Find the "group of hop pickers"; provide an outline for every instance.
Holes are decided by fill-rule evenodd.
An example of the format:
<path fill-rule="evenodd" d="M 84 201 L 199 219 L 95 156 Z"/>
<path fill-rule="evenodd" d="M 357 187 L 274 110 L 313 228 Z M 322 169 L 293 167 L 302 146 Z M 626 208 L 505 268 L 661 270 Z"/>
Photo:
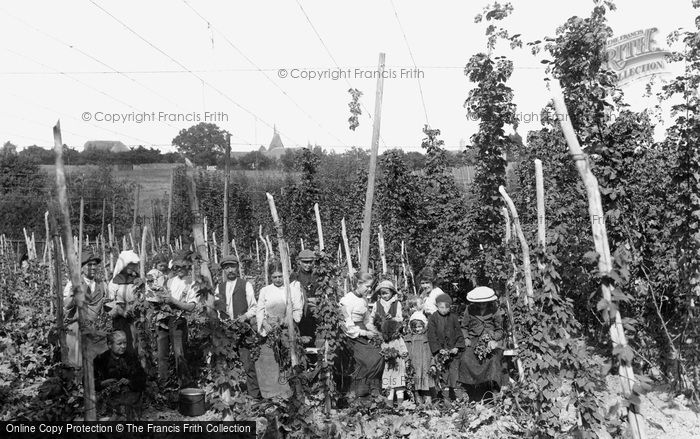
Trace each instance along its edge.
<path fill-rule="evenodd" d="M 346 397 L 350 399 L 385 393 L 390 400 L 399 403 L 412 396 L 414 402 L 430 404 L 436 397 L 448 402 L 463 395 L 465 390 L 472 396 L 498 390 L 509 381 L 502 357 L 505 338 L 497 294 L 487 286 L 476 287 L 466 295 L 468 304 L 461 317 L 453 311 L 452 299 L 438 287 L 432 269 L 426 268 L 419 273 L 420 291 L 404 297 L 390 280 L 380 280 L 370 273 L 357 273 L 351 280 L 350 291 L 337 303 L 343 320 L 339 324 L 347 342 L 339 361 L 346 381 L 336 379 Z M 144 280 L 139 277 L 139 257 L 134 251 L 123 251 L 119 256 L 110 282 L 97 280 L 100 257 L 88 252 L 82 255 L 82 280 L 85 285 L 86 320 L 96 320 L 101 314 L 111 320 L 111 331 L 106 342 L 89 343 L 88 354 L 93 360 L 97 390 L 119 383 L 128 390 L 118 395 L 127 406 L 139 399 L 146 383 L 146 375 L 139 357 L 134 307 L 144 289 L 150 293 L 148 301 L 155 309 L 170 311 L 156 314 L 158 380 L 164 385 L 177 377 L 179 386 L 186 385 L 187 367 L 185 357 L 188 335 L 188 317 L 202 305 L 201 284 L 192 279 L 192 253 L 184 253 L 171 259 L 155 255 L 153 266 Z M 262 340 L 286 324 L 288 308 L 281 264 L 273 262 L 269 268 L 270 283 L 255 293 L 253 285 L 240 275 L 238 258 L 229 255 L 221 258 L 221 279 L 208 294 L 217 318 L 249 323 Z M 290 282 L 292 319 L 309 347 L 324 345 L 317 335 L 314 308 L 318 305 L 317 282 L 314 270 L 315 252 L 301 250 Z M 269 343 L 262 343 L 256 359 L 252 357 L 250 346 L 237 346 L 245 373 L 246 392 L 254 398 L 288 397 L 293 393 Z M 73 289 L 69 283 L 64 290 L 69 361 L 79 367 L 82 361 Z M 176 377 L 169 376 L 171 351 L 175 360 Z"/>

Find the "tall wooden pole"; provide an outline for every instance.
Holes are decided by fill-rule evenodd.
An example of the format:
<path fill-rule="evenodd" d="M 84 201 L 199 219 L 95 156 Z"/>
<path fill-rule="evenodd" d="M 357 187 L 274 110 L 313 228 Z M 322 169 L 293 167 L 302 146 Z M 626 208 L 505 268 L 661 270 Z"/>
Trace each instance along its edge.
<path fill-rule="evenodd" d="M 385 244 L 384 239 L 383 230 L 381 225 L 379 225 L 378 238 L 378 243 L 381 261 L 382 263 L 382 272 L 385 276 L 387 273 L 387 266 L 385 250 Z"/>
<path fill-rule="evenodd" d="M 536 185 L 537 207 L 538 235 L 538 243 L 544 252 L 546 248 L 545 210 L 544 189 L 542 161 L 538 159 L 534 159 L 535 169 Z M 544 264 L 539 258 L 537 262 L 539 271 L 544 269 Z"/>
<path fill-rule="evenodd" d="M 520 242 L 523 255 L 523 272 L 526 284 L 526 295 L 524 299 L 527 306 L 530 307 L 534 296 L 529 251 L 529 246 L 520 226 L 518 214 L 514 204 L 502 185 L 497 189 L 504 199 L 513 217 L 513 223 Z"/>
<path fill-rule="evenodd" d="M 315 203 L 314 207 L 316 223 L 317 225 L 317 230 L 319 241 L 319 250 L 322 251 L 324 250 L 324 240 L 321 220 L 319 207 L 318 203 Z"/>
<path fill-rule="evenodd" d="M 171 243 L 171 219 L 172 215 L 173 193 L 174 173 L 171 169 L 170 182 L 169 198 L 167 215 L 166 236 L 166 243 L 169 244 Z"/>
<path fill-rule="evenodd" d="M 137 234 L 135 233 L 136 227 L 139 208 L 140 188 L 140 185 L 137 185 L 134 200 L 134 208 L 132 226 L 132 233 Z"/>
<path fill-rule="evenodd" d="M 102 213 L 101 232 L 99 233 L 103 236 L 104 236 L 105 230 L 106 216 L 105 218 L 106 212 L 106 199 L 103 198 Z"/>
<path fill-rule="evenodd" d="M 83 234 L 84 226 L 84 199 L 85 198 L 81 197 L 80 202 L 80 213 L 79 224 L 78 247 L 78 261 L 82 261 Z"/>
<path fill-rule="evenodd" d="M 56 158 L 56 173 L 58 197 L 62 220 L 62 224 L 66 238 L 66 251 L 68 258 L 68 267 L 72 284 L 75 304 L 78 310 L 79 337 L 82 356 L 85 418 L 86 421 L 96 421 L 96 417 L 94 376 L 92 360 L 89 356 L 88 341 L 83 335 L 86 322 L 85 286 L 81 281 L 79 262 L 76 258 L 73 244 L 69 212 L 62 153 L 63 146 L 59 121 L 53 128 Z"/>
<path fill-rule="evenodd" d="M 287 248 L 283 233 L 282 226 L 278 215 L 273 196 L 268 193 L 266 194 L 270 208 L 272 217 L 277 231 L 278 243 L 283 272 L 283 278 L 286 295 L 287 306 L 286 313 L 286 320 L 290 343 L 291 364 L 294 369 L 299 362 L 297 355 L 296 342 L 296 332 L 293 317 L 293 308 L 290 284 L 289 276 L 290 278 L 291 265 Z"/>
<path fill-rule="evenodd" d="M 349 278 L 352 278 L 355 272 L 352 264 L 351 253 L 346 229 L 345 218 L 341 219 L 341 232 L 347 261 L 348 267 L 348 274 Z"/>
<path fill-rule="evenodd" d="M 558 80 L 553 78 L 550 82 L 553 100 L 562 131 L 567 142 L 571 156 L 574 160 L 582 180 L 586 188 L 594 245 L 599 256 L 598 265 L 598 270 L 604 279 L 613 267 L 598 182 L 589 165 L 588 158 L 581 148 L 570 120 L 563 93 Z M 614 350 L 629 349 L 619 310 L 610 308 L 608 316 L 612 322 L 610 329 L 610 335 Z M 646 435 L 643 418 L 640 411 L 640 407 L 632 403 L 627 411 L 628 422 L 634 439 L 645 439 Z M 635 379 L 631 361 L 620 363 L 619 372 L 624 396 L 628 399 L 632 396 Z M 608 304 L 612 304 L 612 285 L 604 280 L 601 284 L 604 299 Z"/>
<path fill-rule="evenodd" d="M 379 53 L 378 74 L 373 124 L 372 145 L 369 168 L 362 230 L 361 241 L 361 255 L 360 268 L 362 272 L 368 272 L 370 243 L 371 221 L 376 169 L 378 150 L 380 128 L 384 78 L 383 75 L 385 64 L 385 53 Z"/>
<path fill-rule="evenodd" d="M 223 245 L 222 252 L 222 257 L 229 254 L 229 249 L 228 244 L 229 240 L 228 225 L 228 190 L 230 174 L 230 153 L 231 149 L 230 138 L 231 137 L 228 133 L 225 151 L 225 170 L 224 189 L 223 212 L 223 236 L 222 241 Z M 240 267 L 240 260 L 239 265 Z"/>

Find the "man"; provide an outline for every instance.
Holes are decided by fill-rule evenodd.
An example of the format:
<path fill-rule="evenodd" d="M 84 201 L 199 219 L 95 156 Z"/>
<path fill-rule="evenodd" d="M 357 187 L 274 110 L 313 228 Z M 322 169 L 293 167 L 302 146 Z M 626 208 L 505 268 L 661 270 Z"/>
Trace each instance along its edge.
<path fill-rule="evenodd" d="M 437 297 L 444 293 L 439 287 L 435 287 L 434 284 L 436 278 L 432 269 L 427 267 L 419 272 L 420 290 L 420 297 L 424 300 L 423 307 L 423 311 L 427 317 L 437 311 L 437 305 L 436 301 Z"/>
<path fill-rule="evenodd" d="M 85 320 L 92 323 L 100 316 L 106 296 L 106 286 L 104 282 L 96 279 L 96 275 L 101 259 L 89 251 L 83 251 L 81 265 L 81 283 L 85 288 Z M 68 348 L 68 363 L 75 367 L 82 367 L 82 356 L 78 320 L 78 308 L 75 300 L 72 282 L 69 281 L 63 291 L 63 301 L 67 327 L 66 338 L 66 344 Z M 106 348 L 105 342 L 92 339 L 88 346 L 90 359 L 94 358 L 96 354 L 103 352 Z"/>
<path fill-rule="evenodd" d="M 223 257 L 220 263 L 222 270 L 222 281 L 217 287 L 214 308 L 218 311 L 219 317 L 224 320 L 229 319 L 240 322 L 249 321 L 254 329 L 256 325 L 250 321 L 256 316 L 257 305 L 253 286 L 244 279 L 239 279 L 239 261 L 234 255 L 228 255 Z M 254 362 L 250 359 L 250 349 L 246 346 L 238 345 L 238 353 L 246 374 L 246 386 L 249 395 L 254 398 L 261 398 Z"/>
<path fill-rule="evenodd" d="M 297 270 L 292 276 L 290 281 L 299 283 L 299 287 L 302 292 L 303 302 L 303 306 L 302 317 L 299 326 L 300 335 L 310 337 L 310 341 L 305 345 L 313 347 L 315 343 L 317 323 L 314 317 L 314 311 L 318 303 L 318 298 L 316 297 L 317 279 L 313 272 L 313 264 L 316 258 L 315 253 L 310 250 L 306 249 L 301 251 L 297 257 Z"/>
<path fill-rule="evenodd" d="M 175 355 L 177 375 L 182 386 L 190 378 L 184 355 L 184 347 L 187 342 L 187 320 L 183 317 L 183 313 L 189 313 L 195 310 L 198 299 L 197 293 L 198 289 L 193 280 L 189 275 L 191 267 L 188 261 L 180 259 L 173 261 L 173 271 L 177 274 L 166 282 L 168 294 L 161 296 L 161 304 L 169 306 L 171 315 L 159 321 L 157 330 L 158 360 L 158 369 L 159 377 L 164 383 L 169 377 L 169 365 L 168 360 L 171 344 Z"/>
<path fill-rule="evenodd" d="M 103 391 L 104 402 L 107 407 L 119 410 L 126 409 L 128 421 L 139 417 L 141 402 L 141 396 L 146 384 L 146 375 L 136 355 L 127 351 L 127 335 L 122 331 L 115 331 L 109 334 L 107 338 L 109 349 L 95 358 L 93 363 L 94 367 L 95 387 L 96 391 Z"/>

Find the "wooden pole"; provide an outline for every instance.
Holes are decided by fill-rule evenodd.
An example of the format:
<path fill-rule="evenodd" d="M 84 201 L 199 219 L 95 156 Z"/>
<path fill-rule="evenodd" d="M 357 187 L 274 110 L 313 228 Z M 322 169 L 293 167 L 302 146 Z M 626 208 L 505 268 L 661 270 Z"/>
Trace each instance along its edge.
<path fill-rule="evenodd" d="M 105 228 L 106 216 L 105 218 L 106 212 L 106 199 L 104 198 L 103 197 L 102 214 L 101 230 L 100 234 L 104 236 Z"/>
<path fill-rule="evenodd" d="M 134 208 L 132 226 L 132 232 L 135 236 L 136 234 L 136 227 L 139 208 L 140 189 L 140 185 L 137 185 L 134 200 Z"/>
<path fill-rule="evenodd" d="M 256 255 L 256 257 L 258 265 L 260 265 L 260 259 L 259 244 L 257 238 L 255 241 Z"/>
<path fill-rule="evenodd" d="M 582 180 L 586 188 L 592 232 L 595 249 L 599 256 L 598 265 L 598 271 L 604 278 L 613 269 L 612 258 L 609 246 L 602 203 L 597 179 L 591 171 L 587 157 L 581 148 L 570 120 L 561 87 L 557 79 L 552 79 L 550 83 L 553 100 L 562 131 L 567 142 L 571 156 L 574 160 Z M 610 335 L 614 350 L 624 349 L 629 350 L 619 310 L 609 309 L 608 316 L 611 320 Z M 639 407 L 635 404 L 631 404 L 627 413 L 629 426 L 635 439 L 645 439 L 646 435 L 643 418 Z M 633 395 L 633 387 L 636 382 L 631 362 L 621 361 L 619 371 L 623 393 L 627 399 Z M 604 280 L 601 285 L 604 300 L 608 303 L 612 303 L 612 292 L 613 286 Z"/>
<path fill-rule="evenodd" d="M 81 282 L 79 261 L 75 259 L 75 254 L 71 237 L 71 228 L 62 153 L 63 146 L 59 121 L 53 128 L 56 158 L 56 172 L 58 199 L 62 218 L 62 223 L 66 240 L 68 259 L 68 266 L 74 294 L 74 298 L 78 311 L 78 321 L 82 358 L 83 374 L 85 421 L 96 421 L 96 417 L 94 376 L 92 360 L 89 356 L 88 339 L 83 336 L 86 325 L 85 285 Z"/>
<path fill-rule="evenodd" d="M 351 255 L 349 243 L 347 235 L 345 219 L 344 217 L 341 221 L 341 230 L 342 236 L 348 268 L 348 275 L 351 279 L 353 277 L 355 272 L 352 265 Z"/>
<path fill-rule="evenodd" d="M 319 240 L 319 250 L 322 251 L 324 250 L 324 240 L 321 220 L 319 207 L 318 203 L 315 203 L 314 207 L 317 229 L 318 236 Z"/>
<path fill-rule="evenodd" d="M 407 293 L 408 293 L 408 275 L 406 269 L 406 264 L 404 259 L 405 247 L 404 241 L 402 239 L 401 244 L 401 261 L 402 269 L 404 280 L 404 288 Z"/>
<path fill-rule="evenodd" d="M 213 255 L 215 264 L 218 264 L 218 253 L 217 248 L 218 250 L 218 244 L 217 244 L 215 232 L 212 232 L 213 253 Z M 224 256 L 223 252 L 222 254 L 222 258 Z M 223 247 L 226 247 L 225 243 Z"/>
<path fill-rule="evenodd" d="M 387 265 L 385 251 L 385 245 L 382 226 L 380 224 L 379 226 L 378 239 L 378 243 L 381 261 L 382 263 L 382 271 L 385 276 L 387 273 Z"/>
<path fill-rule="evenodd" d="M 142 231 L 141 248 L 141 253 L 139 254 L 140 264 L 140 277 L 144 280 L 146 277 L 146 272 L 145 267 L 146 269 L 147 249 L 147 232 L 148 228 L 145 224 Z"/>
<path fill-rule="evenodd" d="M 78 261 L 82 261 L 83 234 L 84 226 L 84 199 L 85 198 L 81 197 L 80 202 L 80 211 L 79 224 L 78 247 Z"/>
<path fill-rule="evenodd" d="M 62 269 L 62 260 L 57 249 L 61 245 L 59 231 L 55 218 L 51 215 L 50 220 L 53 233 L 52 239 L 54 248 L 53 251 L 54 273 L 55 278 L 53 283 L 55 287 L 56 315 L 56 326 L 58 330 L 60 351 L 61 355 L 61 360 L 63 364 L 67 364 L 68 350 L 66 340 L 66 336 L 64 324 L 63 305 L 63 293 L 62 280 L 63 276 Z M 49 259 L 50 261 L 52 251 L 49 251 Z"/>
<path fill-rule="evenodd" d="M 274 199 L 272 195 L 268 193 L 266 194 L 270 208 L 272 217 L 277 231 L 278 244 L 283 272 L 283 278 L 286 295 L 287 304 L 286 315 L 286 320 L 290 345 L 291 364 L 294 369 L 299 362 L 297 355 L 296 342 L 296 332 L 293 317 L 293 308 L 290 284 L 289 276 L 290 278 L 291 265 L 287 251 L 286 243 L 284 239 L 282 227 L 275 205 Z"/>
<path fill-rule="evenodd" d="M 262 224 L 259 227 L 259 238 L 265 248 L 265 257 L 263 269 L 263 274 L 265 285 L 269 285 L 269 281 L 268 270 L 269 264 L 270 250 L 267 243 L 262 234 Z"/>
<path fill-rule="evenodd" d="M 50 212 L 46 211 L 44 216 L 45 222 L 45 243 L 42 260 L 43 264 L 47 264 L 51 257 L 50 252 L 48 249 L 49 245 L 50 236 L 49 231 L 49 213 Z"/>
<path fill-rule="evenodd" d="M 537 206 L 538 234 L 538 242 L 543 252 L 546 248 L 545 210 L 544 189 L 542 161 L 538 159 L 534 159 L 535 169 L 536 184 Z M 538 258 L 537 264 L 540 271 L 544 269 L 544 263 Z"/>
<path fill-rule="evenodd" d="M 203 278 L 207 281 L 210 288 L 213 288 L 213 281 L 208 264 L 208 256 L 205 241 L 202 216 L 200 212 L 196 189 L 196 184 L 193 172 L 193 167 L 188 167 L 187 173 L 187 177 L 189 181 L 189 191 L 190 207 L 193 214 L 193 223 L 192 225 L 194 241 L 194 250 L 201 257 L 202 261 L 200 265 L 200 272 Z"/>
<path fill-rule="evenodd" d="M 305 248 L 303 238 L 300 238 L 301 251 L 302 250 L 306 249 Z"/>
<path fill-rule="evenodd" d="M 113 229 L 113 233 L 116 238 L 116 230 L 117 226 L 116 219 L 116 194 L 117 193 L 113 192 L 112 207 L 112 218 L 111 222 Z M 110 245 L 111 247 L 111 242 Z"/>
<path fill-rule="evenodd" d="M 234 250 L 234 253 L 236 257 L 239 261 L 238 267 L 239 269 L 239 275 L 242 279 L 244 275 L 242 265 L 243 265 L 240 259 L 239 255 L 235 241 L 235 239 L 233 239 L 232 242 L 232 246 Z"/>
<path fill-rule="evenodd" d="M 230 173 L 230 155 L 231 147 L 230 140 L 231 136 L 227 133 L 227 139 L 225 151 L 225 168 L 224 189 L 223 212 L 223 236 L 222 240 L 223 244 L 222 253 L 222 257 L 229 254 L 228 241 L 229 243 L 228 222 L 228 192 Z M 239 260 L 239 267 L 241 265 Z"/>
<path fill-rule="evenodd" d="M 360 268 L 362 272 L 367 272 L 369 263 L 370 237 L 372 209 L 374 190 L 380 128 L 384 78 L 385 56 L 384 52 L 379 54 L 378 74 L 373 124 L 372 145 L 369 168 L 367 188 L 365 204 L 361 240 Z"/>
<path fill-rule="evenodd" d="M 167 215 L 166 234 L 166 241 L 169 245 L 171 242 L 171 223 L 172 213 L 173 195 L 174 173 L 171 169 L 170 182 L 169 198 Z"/>
<path fill-rule="evenodd" d="M 513 218 L 513 223 L 520 241 L 523 255 L 523 272 L 526 284 L 526 295 L 524 299 L 527 306 L 530 307 L 532 299 L 534 295 L 533 288 L 528 244 L 521 229 L 517 212 L 514 204 L 503 186 L 499 186 L 499 193 L 501 194 L 509 208 Z"/>
<path fill-rule="evenodd" d="M 516 365 L 520 382 L 524 382 L 525 375 L 523 365 L 518 351 L 519 347 L 515 333 L 515 324 L 511 305 L 507 291 L 505 295 L 506 307 L 506 312 L 507 310 L 510 325 L 513 347 L 516 351 Z M 507 208 L 503 206 L 502 211 L 506 225 L 505 234 L 506 254 L 509 254 L 513 268 L 513 273 L 507 282 L 515 288 L 515 281 L 517 269 L 515 262 L 514 255 L 509 251 L 508 245 L 511 239 L 511 223 Z"/>

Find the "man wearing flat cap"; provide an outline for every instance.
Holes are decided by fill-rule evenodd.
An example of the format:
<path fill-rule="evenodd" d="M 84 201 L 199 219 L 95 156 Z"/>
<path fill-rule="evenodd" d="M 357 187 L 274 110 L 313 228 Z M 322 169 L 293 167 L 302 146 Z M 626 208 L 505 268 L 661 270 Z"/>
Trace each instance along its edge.
<path fill-rule="evenodd" d="M 95 321 L 101 313 L 106 296 L 106 286 L 104 282 L 97 279 L 96 275 L 101 259 L 89 251 L 83 251 L 81 262 L 81 283 L 85 288 L 85 317 L 87 321 Z M 66 318 L 67 331 L 66 336 L 66 342 L 68 349 L 68 363 L 76 367 L 82 367 L 82 357 L 80 345 L 80 338 L 78 324 L 78 309 L 75 299 L 72 282 L 68 281 L 63 293 L 64 314 Z M 106 349 L 106 343 L 91 343 L 89 353 L 93 357 Z"/>
<path fill-rule="evenodd" d="M 316 258 L 315 252 L 304 248 L 297 256 L 297 270 L 292 275 L 290 280 L 293 282 L 298 282 L 303 299 L 302 317 L 298 325 L 301 336 L 310 337 L 310 341 L 305 345 L 310 346 L 314 346 L 315 342 L 317 323 L 313 314 L 318 301 L 316 296 L 317 280 L 313 272 L 313 264 Z"/>
<path fill-rule="evenodd" d="M 222 280 L 216 288 L 214 307 L 217 311 L 220 319 L 230 319 L 238 321 L 250 321 L 256 316 L 257 306 L 253 286 L 246 280 L 239 277 L 239 260 L 233 255 L 227 255 L 221 259 L 220 264 L 222 271 Z M 247 346 L 238 345 L 238 353 L 246 373 L 246 386 L 249 395 L 254 398 L 259 398 L 260 394 L 254 362 L 250 359 L 250 351 Z"/>

